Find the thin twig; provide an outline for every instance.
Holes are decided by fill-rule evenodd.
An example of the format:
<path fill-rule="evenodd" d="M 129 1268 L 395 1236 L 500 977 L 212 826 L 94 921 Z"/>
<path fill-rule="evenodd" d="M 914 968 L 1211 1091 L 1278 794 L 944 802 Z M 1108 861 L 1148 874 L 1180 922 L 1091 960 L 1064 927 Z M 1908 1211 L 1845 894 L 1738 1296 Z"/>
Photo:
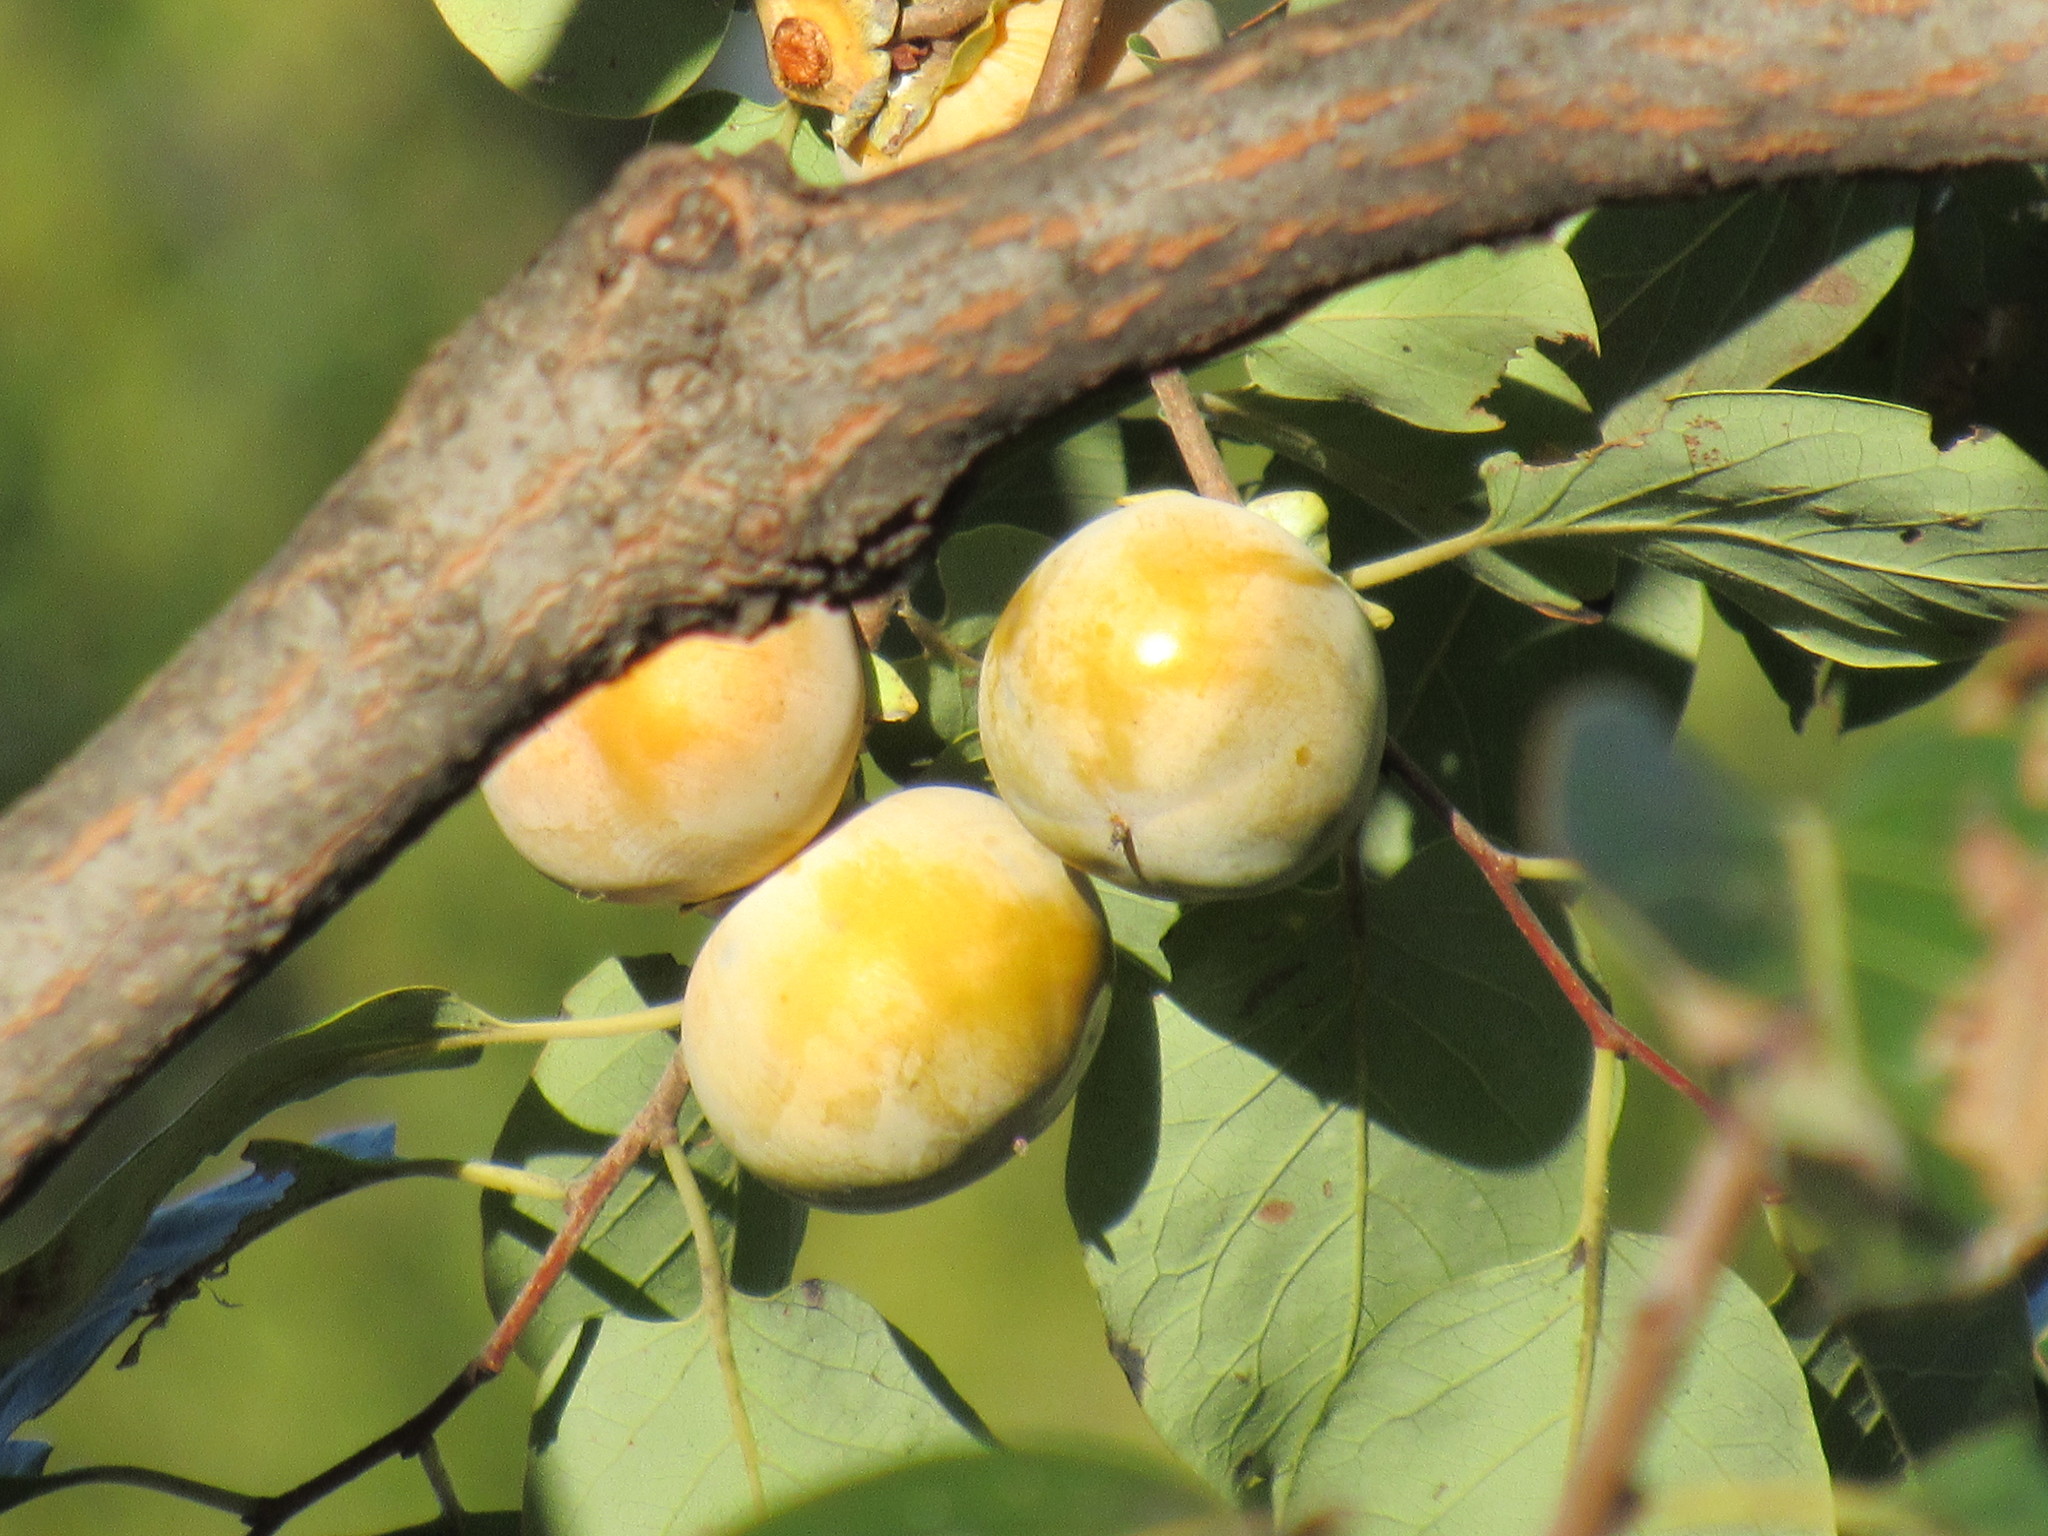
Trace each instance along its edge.
<path fill-rule="evenodd" d="M 437 1440 L 430 1436 L 419 1448 L 417 1458 L 441 1509 L 444 1518 L 456 1536 L 460 1536 L 466 1522 L 466 1512 L 439 1449 Z"/>
<path fill-rule="evenodd" d="M 685 1208 L 698 1260 L 701 1305 L 711 1335 L 735 1435 L 757 1514 L 767 1510 L 759 1449 L 744 1399 L 743 1386 L 732 1342 L 728 1283 L 716 1232 L 701 1190 L 672 1125 L 664 1128 L 658 1143 L 665 1164 Z"/>
<path fill-rule="evenodd" d="M 1573 1247 L 1582 1265 L 1582 1288 L 1580 1348 L 1569 1423 L 1567 1464 L 1577 1459 L 1589 1411 L 1604 1313 L 1605 1282 L 1610 1244 L 1609 1218 L 1610 1159 L 1623 1070 L 1621 1060 L 1613 1051 L 1596 1050 L 1586 1115 L 1586 1147 L 1582 1183 L 1582 1204 Z"/>
<path fill-rule="evenodd" d="M 1079 94 L 1104 7 L 1104 0 L 1063 0 L 1050 45 L 1026 113 L 1036 117 L 1067 105 Z"/>
<path fill-rule="evenodd" d="M 479 1352 L 429 1404 L 405 1422 L 305 1482 L 278 1495 L 254 1501 L 242 1514 L 252 1536 L 271 1536 L 290 1519 L 386 1460 L 415 1455 L 478 1388 L 500 1374 L 522 1335 L 564 1273 L 593 1222 L 626 1173 L 655 1142 L 660 1127 L 673 1126 L 689 1085 L 680 1050 L 674 1053 L 648 1100 L 600 1158 L 571 1185 L 561 1224 L 535 1268 Z"/>
<path fill-rule="evenodd" d="M 1596 1048 L 1612 1051 L 1622 1058 L 1638 1060 L 1717 1121 L 1727 1118 L 1725 1110 L 1677 1067 L 1620 1022 L 1602 1004 L 1519 890 L 1516 859 L 1486 838 L 1398 745 L 1389 739 L 1383 752 L 1386 765 L 1447 825 L 1458 844 L 1478 868 L 1517 929 L 1586 1026 Z"/>
<path fill-rule="evenodd" d="M 992 0 L 915 0 L 901 9 L 895 36 L 896 41 L 924 41 L 955 36 L 974 28 L 987 14 Z"/>
<path fill-rule="evenodd" d="M 263 1500 L 190 1478 L 124 1463 L 81 1467 L 38 1477 L 22 1502 L 73 1487 L 92 1485 L 130 1486 L 166 1494 L 248 1520 Z"/>
<path fill-rule="evenodd" d="M 606 1038 L 676 1028 L 680 1018 L 680 1002 L 606 1016 L 525 1021 L 496 1021 L 488 1026 L 444 1033 L 435 1040 L 436 1049 L 447 1050 L 502 1043 L 529 1044 L 564 1039 Z"/>
<path fill-rule="evenodd" d="M 1237 504 L 1242 500 L 1183 374 L 1177 367 L 1154 372 L 1149 379 L 1161 412 L 1198 493 L 1206 498 Z"/>
<path fill-rule="evenodd" d="M 971 675 L 977 674 L 981 664 L 978 658 L 949 639 L 939 627 L 914 608 L 906 595 L 897 610 L 898 615 L 930 659 L 944 659 L 958 670 Z"/>
<path fill-rule="evenodd" d="M 1548 1536 L 1608 1536 L 1626 1515 L 1632 1499 L 1631 1479 L 1652 1418 L 1680 1364 L 1683 1352 L 1712 1298 L 1722 1265 L 1759 1198 L 1764 1184 L 1763 1150 L 1755 1132 L 1740 1120 L 1725 1119 L 1695 1163 L 1671 1226 L 1669 1246 L 1633 1317 L 1608 1396 L 1570 1473 Z"/>

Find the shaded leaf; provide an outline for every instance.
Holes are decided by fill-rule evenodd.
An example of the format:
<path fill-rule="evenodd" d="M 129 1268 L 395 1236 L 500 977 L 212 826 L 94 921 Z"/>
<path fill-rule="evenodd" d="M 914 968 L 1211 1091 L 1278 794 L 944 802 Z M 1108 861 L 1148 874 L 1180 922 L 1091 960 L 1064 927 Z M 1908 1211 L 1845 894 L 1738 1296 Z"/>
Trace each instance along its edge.
<path fill-rule="evenodd" d="M 1237 1530 L 1237 1521 L 1205 1492 L 1171 1468 L 1103 1449 L 980 1453 L 901 1467 L 826 1493 L 747 1527 L 735 1536 L 1131 1536 L 1170 1525 L 1176 1536 Z"/>
<path fill-rule="evenodd" d="M 118 1120 L 84 1140 L 72 1157 L 0 1230 L 0 1250 L 10 1265 L 0 1276 L 0 1366 L 13 1361 L 51 1335 L 115 1271 L 163 1198 L 204 1161 L 269 1113 L 354 1078 L 467 1066 L 478 1058 L 477 1048 L 448 1051 L 439 1044 L 447 1032 L 491 1024 L 490 1018 L 440 988 L 410 988 L 375 996 L 324 1021 L 265 1045 L 240 1060 L 166 1126 L 151 1125 L 141 1137 Z"/>
<path fill-rule="evenodd" d="M 1485 468 L 1492 510 L 1480 541 L 1492 549 L 1530 540 L 1589 539 L 1706 582 L 1803 647 L 1852 666 L 1898 666 L 1957 659 L 1982 650 L 1994 628 L 2048 588 L 2048 473 L 2002 437 L 1971 439 L 1942 452 L 1928 439 L 1926 417 L 1904 408 L 1838 397 L 1763 391 L 1687 397 L 1654 432 L 1556 464 L 1536 466 L 1506 454 Z"/>
<path fill-rule="evenodd" d="M 1673 396 L 1710 390 L 1760 389 L 1834 348 L 1854 331 L 1895 282 L 1912 248 L 1913 183 L 1858 180 L 1750 190 L 1678 202 L 1628 204 L 1599 208 L 1580 225 L 1569 243 L 1600 324 L 1601 352 L 1574 360 L 1574 373 L 1603 417 L 1603 435 L 1615 440 L 1656 426 Z"/>
<path fill-rule="evenodd" d="M 539 1368 L 585 1319 L 613 1312 L 648 1320 L 690 1317 L 699 1303 L 699 1276 L 683 1208 L 658 1161 L 650 1157 L 628 1171 L 518 1347 L 522 1357 Z M 624 1129 L 651 1093 L 675 1048 L 675 1035 L 666 1032 L 551 1043 L 542 1051 L 493 1148 L 494 1160 L 566 1181 L 579 1175 Z M 679 1132 L 723 1242 L 733 1248 L 735 1220 L 746 1214 L 732 1261 L 736 1282 L 771 1291 L 783 1284 L 801 1234 L 801 1217 L 785 1200 L 743 1178 L 729 1152 L 713 1139 L 692 1094 L 679 1115 Z M 492 1191 L 482 1201 L 486 1292 L 494 1310 L 502 1313 L 557 1230 L 561 1210 L 551 1202 Z M 608 961 L 569 992 L 564 1007 L 569 1017 L 599 1017 L 655 1005 L 680 995 L 686 973 L 670 956 L 651 956 Z"/>
<path fill-rule="evenodd" d="M 2048 1461 L 2034 1428 L 2017 1424 L 1986 1432 L 1946 1450 L 1919 1471 L 1914 1480 L 1860 1504 L 1858 1515 L 1865 1525 L 1885 1530 L 1884 1520 L 1913 1536 L 2034 1536 L 2048 1527 Z"/>
<path fill-rule="evenodd" d="M 678 98 L 704 72 L 721 46 L 732 11 L 728 0 L 435 0 L 438 11 L 455 36 L 505 85 L 541 105 L 590 117 L 633 118 L 656 112 Z"/>
<path fill-rule="evenodd" d="M 1296 892 L 1193 909 L 1165 938 L 1174 981 L 1146 1006 L 1142 970 L 1126 965 L 1098 1062 L 1079 1096 L 1068 1191 L 1119 1358 L 1165 1440 L 1217 1489 L 1257 1498 L 1286 1474 L 1358 1340 L 1448 1279 L 1562 1243 L 1577 1209 L 1576 1123 L 1584 1095 L 1584 1030 L 1564 1011 L 1495 903 L 1475 901 L 1471 875 L 1424 855 L 1375 892 L 1364 1002 L 1355 1009 L 1352 951 L 1338 899 Z M 1363 1022 L 1370 1102 L 1410 1135 L 1483 1156 L 1497 1168 L 1467 1166 L 1379 1125 L 1370 1129 L 1370 1200 L 1361 1188 L 1369 1134 L 1358 1105 L 1358 1020 Z"/>
<path fill-rule="evenodd" d="M 1479 246 L 1368 282 L 1330 299 L 1247 353 L 1251 379 L 1260 389 L 1287 397 L 1363 401 L 1413 425 L 1445 432 L 1485 431 L 1500 425 L 1500 419 L 1477 404 L 1500 383 L 1503 370 L 1538 339 L 1593 338 L 1594 318 L 1572 258 L 1547 237 L 1501 247 Z"/>
<path fill-rule="evenodd" d="M 724 1530 L 750 1511 L 748 1488 L 708 1330 L 700 1315 L 687 1322 L 653 1323 L 612 1315 L 566 1342 L 543 1381 L 527 1487 L 527 1529 L 539 1536 L 671 1536 Z M 769 1497 L 779 1502 L 813 1490 L 823 1481 L 867 1473 L 894 1459 L 965 1449 L 973 1440 L 933 1397 L 881 1318 L 851 1294 L 815 1281 L 768 1298 L 732 1297 L 733 1344 Z"/>
<path fill-rule="evenodd" d="M 1364 1346 L 1311 1440 L 1285 1506 L 1290 1517 L 1341 1507 L 1357 1536 L 1428 1532 L 1430 1536 L 1483 1536 L 1540 1527 L 1563 1485 L 1571 1396 L 1582 1316 L 1582 1276 L 1561 1252 L 1459 1278 L 1422 1297 Z M 1659 1491 L 1768 1482 L 1810 1497 L 1812 1515 L 1742 1526 L 1760 1536 L 1833 1536 L 1828 1470 L 1810 1417 L 1799 1368 L 1761 1301 L 1725 1272 L 1685 1368 L 1651 1431 L 1637 1481 L 1654 1508 Z M 1655 1240 L 1617 1235 L 1611 1248 L 1601 1358 L 1610 1369 L 1661 1247 Z"/>
<path fill-rule="evenodd" d="M 412 1166 L 395 1159 L 396 1126 L 387 1124 L 322 1137 L 316 1145 L 280 1153 L 287 1143 L 257 1143 L 273 1150 L 251 1171 L 159 1208 L 113 1273 L 59 1330 L 0 1374 L 0 1442 L 56 1404 L 130 1324 L 142 1318 L 164 1319 L 175 1306 L 198 1293 L 200 1282 L 255 1239 L 307 1210 L 356 1188 L 401 1176 Z"/>

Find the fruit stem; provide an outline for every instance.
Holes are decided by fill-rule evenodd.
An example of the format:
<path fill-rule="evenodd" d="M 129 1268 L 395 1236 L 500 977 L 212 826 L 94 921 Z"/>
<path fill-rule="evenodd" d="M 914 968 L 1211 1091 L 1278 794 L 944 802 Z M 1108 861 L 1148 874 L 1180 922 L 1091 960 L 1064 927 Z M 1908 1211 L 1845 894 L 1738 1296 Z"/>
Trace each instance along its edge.
<path fill-rule="evenodd" d="M 915 609 L 906 594 L 897 611 L 898 615 L 929 658 L 944 660 L 959 670 L 971 674 L 978 674 L 981 664 L 978 658 L 953 642 L 940 628 Z"/>
<path fill-rule="evenodd" d="M 1354 590 L 1365 590 L 1459 558 L 1492 542 L 1492 529 L 1483 525 L 1466 532 L 1419 546 L 1385 558 L 1364 563 L 1343 574 Z"/>
<path fill-rule="evenodd" d="M 1078 96 L 1104 8 L 1104 0 L 1062 0 L 1060 13 L 1026 114 L 1034 118 L 1064 106 Z"/>
<path fill-rule="evenodd" d="M 728 1285 L 717 1235 L 703 1194 L 671 1123 L 656 1137 L 660 1152 L 687 1214 L 699 1267 L 701 1301 L 716 1355 L 736 1439 L 757 1513 L 765 1513 L 766 1505 L 759 1450 L 744 1400 L 743 1387 L 732 1343 Z"/>
<path fill-rule="evenodd" d="M 523 1169 L 481 1161 L 451 1162 L 445 1163 L 446 1176 L 488 1190 L 555 1203 L 563 1203 L 568 1199 L 570 1186 L 563 1181 Z"/>
<path fill-rule="evenodd" d="M 1638 1060 L 1718 1123 L 1729 1119 L 1728 1112 L 1677 1067 L 1620 1022 L 1602 1004 L 1519 890 L 1518 860 L 1485 838 L 1410 756 L 1390 738 L 1385 743 L 1384 762 L 1449 829 L 1457 843 L 1477 867 L 1516 928 L 1585 1025 L 1596 1048 L 1612 1051 L 1622 1058 Z"/>
<path fill-rule="evenodd" d="M 610 1016 L 530 1021 L 495 1020 L 491 1026 L 446 1033 L 436 1041 L 436 1049 L 451 1050 L 500 1043 L 528 1044 L 552 1040 L 604 1038 L 676 1028 L 680 1018 L 680 1002 L 673 1002 Z"/>
<path fill-rule="evenodd" d="M 1242 505 L 1242 499 L 1181 369 L 1169 368 L 1153 373 L 1149 379 L 1163 418 L 1169 428 L 1197 493 L 1208 499 Z"/>

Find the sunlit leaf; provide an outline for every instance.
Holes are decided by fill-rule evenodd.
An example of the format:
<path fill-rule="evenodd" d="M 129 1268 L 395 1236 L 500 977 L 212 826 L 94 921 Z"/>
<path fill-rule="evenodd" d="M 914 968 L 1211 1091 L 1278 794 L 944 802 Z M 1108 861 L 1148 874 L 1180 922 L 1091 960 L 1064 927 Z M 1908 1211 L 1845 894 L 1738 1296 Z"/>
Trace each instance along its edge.
<path fill-rule="evenodd" d="M 1582 1270 L 1560 1252 L 1462 1277 L 1427 1294 L 1365 1344 L 1310 1441 L 1285 1505 L 1289 1516 L 1344 1509 L 1357 1536 L 1426 1531 L 1431 1536 L 1481 1536 L 1537 1528 L 1563 1486 L 1572 1388 L 1582 1320 Z M 1680 1378 L 1653 1426 L 1635 1482 L 1654 1510 L 1665 1489 L 1703 1490 L 1764 1483 L 1801 1496 L 1810 1513 L 1739 1526 L 1756 1536 L 1834 1536 L 1829 1478 L 1797 1364 L 1763 1304 L 1734 1276 L 1725 1273 Z M 1612 1242 L 1600 1355 L 1608 1371 L 1624 1345 L 1630 1313 L 1662 1251 L 1655 1240 L 1620 1235 Z"/>
<path fill-rule="evenodd" d="M 1164 1466 L 1143 1462 L 1105 1447 L 1099 1451 L 1068 1450 L 971 1454 L 901 1467 L 823 1494 L 748 1527 L 735 1536 L 1137 1536 L 1146 1532 L 1177 1536 L 1220 1536 L 1240 1528 L 1237 1521 L 1198 1486 Z"/>
<path fill-rule="evenodd" d="M 548 1370 L 535 1416 L 527 1490 L 527 1530 L 537 1536 L 687 1536 L 725 1530 L 751 1511 L 748 1484 L 708 1329 L 701 1318 L 662 1324 L 613 1315 L 568 1338 Z M 974 1441 L 933 1395 L 881 1318 L 851 1294 L 815 1281 L 766 1299 L 733 1297 L 733 1343 L 768 1496 L 778 1503 L 814 1491 L 820 1483 L 876 1470 L 893 1459 L 964 1449 Z"/>
<path fill-rule="evenodd" d="M 1486 466 L 1491 512 L 1480 542 L 1489 549 L 1553 540 L 1590 540 L 1705 582 L 1802 647 L 1853 666 L 1900 666 L 1968 657 L 1983 649 L 1997 626 L 2048 591 L 2048 474 L 2004 437 L 1988 436 L 1937 450 L 1921 413 L 1874 402 L 1779 391 L 1688 396 L 1655 431 L 1560 463 L 1533 465 L 1507 454 Z"/>
<path fill-rule="evenodd" d="M 1536 239 L 1501 248 L 1480 246 L 1347 290 L 1249 351 L 1250 377 L 1261 389 L 1284 396 L 1363 401 L 1417 426 L 1448 432 L 1485 431 L 1500 425 L 1501 419 L 1477 404 L 1496 387 L 1509 363 L 1538 339 L 1593 338 L 1594 317 L 1571 257 L 1554 240 Z"/>
<path fill-rule="evenodd" d="M 723 41 L 732 10 L 727 0 L 435 0 L 438 11 L 459 40 L 503 83 L 541 105 L 589 116 L 630 119 L 658 111 L 680 96 L 707 68 Z"/>

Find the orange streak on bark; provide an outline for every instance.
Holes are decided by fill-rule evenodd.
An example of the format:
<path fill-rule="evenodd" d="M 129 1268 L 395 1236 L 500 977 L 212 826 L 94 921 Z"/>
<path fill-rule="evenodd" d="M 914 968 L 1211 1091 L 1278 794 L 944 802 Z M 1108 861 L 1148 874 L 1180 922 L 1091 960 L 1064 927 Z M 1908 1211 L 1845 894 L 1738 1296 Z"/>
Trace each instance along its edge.
<path fill-rule="evenodd" d="M 38 1020 L 61 1009 L 69 997 L 93 973 L 90 966 L 79 966 L 65 971 L 50 980 L 34 997 L 20 1016 L 0 1026 L 0 1038 L 7 1038 L 24 1032 Z"/>
<path fill-rule="evenodd" d="M 1113 237 L 1083 259 L 1083 264 L 1095 275 L 1105 275 L 1133 258 L 1139 249 L 1140 241 L 1138 236 L 1127 234 Z"/>
<path fill-rule="evenodd" d="M 1051 353 L 1050 346 L 1034 344 L 1009 349 L 999 353 L 986 364 L 983 371 L 991 375 L 1004 376 L 1027 372 L 1041 364 Z"/>
<path fill-rule="evenodd" d="M 977 332 L 1022 306 L 1025 301 L 1024 293 L 1014 288 L 990 292 L 970 301 L 935 324 L 932 333 L 939 336 Z"/>
<path fill-rule="evenodd" d="M 1704 65 L 1727 63 L 1739 58 L 1748 52 L 1748 44 L 1738 38 L 1706 33 L 1690 33 L 1641 38 L 1635 41 L 1634 46 L 1638 51 L 1665 58 L 1681 64 Z"/>
<path fill-rule="evenodd" d="M 68 848 L 43 871 L 42 877 L 52 883 L 65 883 L 110 844 L 127 834 L 136 819 L 136 804 L 128 802 L 95 818 L 81 829 Z"/>
<path fill-rule="evenodd" d="M 1269 139 L 1249 145 L 1227 157 L 1217 169 L 1216 178 L 1220 180 L 1236 180 L 1260 173 L 1274 165 L 1296 159 L 1315 146 L 1332 138 L 1336 132 L 1335 120 L 1325 115 Z"/>
<path fill-rule="evenodd" d="M 1155 270 L 1175 270 L 1194 255 L 1223 239 L 1232 232 L 1233 225 L 1215 224 L 1177 236 L 1165 237 L 1153 243 L 1146 253 L 1146 265 Z"/>
<path fill-rule="evenodd" d="M 971 249 L 985 249 L 1018 239 L 1029 233 L 1034 222 L 1031 215 L 1021 212 L 1008 215 L 981 226 L 969 234 L 967 244 Z"/>
<path fill-rule="evenodd" d="M 1212 291 L 1226 291 L 1242 283 L 1250 281 L 1261 275 L 1265 269 L 1266 263 L 1259 258 L 1250 257 L 1220 272 L 1204 286 Z"/>
<path fill-rule="evenodd" d="M 821 434 L 809 457 L 783 477 L 785 494 L 789 500 L 807 499 L 835 475 L 850 455 L 876 436 L 898 412 L 899 406 L 871 404 L 851 410 Z"/>
<path fill-rule="evenodd" d="M 1211 95 L 1231 90 L 1261 74 L 1265 66 L 1263 58 L 1255 55 L 1242 57 L 1223 67 L 1206 79 L 1202 87 L 1203 93 Z"/>
<path fill-rule="evenodd" d="M 1710 107 L 1679 108 L 1651 105 L 1624 116 L 1620 125 L 1625 131 L 1649 133 L 1671 137 L 1726 127 L 1732 123 L 1732 114 L 1723 109 Z"/>
<path fill-rule="evenodd" d="M 1046 305 L 1038 317 L 1035 328 L 1041 335 L 1063 328 L 1079 317 L 1080 309 L 1077 304 L 1066 300 L 1056 300 Z"/>
<path fill-rule="evenodd" d="M 867 214 L 871 227 L 878 233 L 891 234 L 926 223 L 947 220 L 969 206 L 968 198 L 960 197 L 922 202 L 908 202 L 887 204 Z"/>
<path fill-rule="evenodd" d="M 301 658 L 269 691 L 259 708 L 226 736 L 206 759 L 183 772 L 169 785 L 155 810 L 162 820 L 174 821 L 207 793 L 224 769 L 256 748 L 279 721 L 291 712 L 320 670 L 320 657 L 310 654 Z"/>
<path fill-rule="evenodd" d="M 1614 117 L 1608 110 L 1585 103 L 1575 103 L 1566 106 L 1553 114 L 1553 120 L 1558 126 L 1577 131 L 1594 131 L 1611 127 Z"/>
<path fill-rule="evenodd" d="M 978 416 L 984 403 L 977 399 L 964 398 L 951 401 L 906 421 L 907 431 L 921 433 L 954 421 L 968 420 Z"/>
<path fill-rule="evenodd" d="M 1309 221 L 1298 219 L 1284 219 L 1271 225 L 1261 234 L 1258 243 L 1261 250 L 1275 253 L 1289 249 L 1310 231 Z"/>
<path fill-rule="evenodd" d="M 1333 106 L 1333 114 L 1343 123 L 1357 123 L 1369 120 L 1391 107 L 1406 101 L 1416 93 L 1412 88 L 1397 88 L 1381 91 L 1356 93 L 1339 99 Z"/>
<path fill-rule="evenodd" d="M 1849 0 L 1850 8 L 1864 15 L 1873 16 L 1908 18 L 1921 14 L 1930 8 L 1930 0 Z"/>
<path fill-rule="evenodd" d="M 1449 194 L 1415 194 L 1408 197 L 1367 209 L 1345 221 L 1344 228 L 1349 232 L 1362 234 L 1373 232 L 1434 214 L 1449 205 L 1453 199 Z"/>
<path fill-rule="evenodd" d="M 1819 78 L 1816 72 L 1779 65 L 1771 65 L 1748 76 L 1748 84 L 1759 93 L 1770 95 L 1780 95 L 1812 85 Z"/>
<path fill-rule="evenodd" d="M 863 381 L 872 385 L 894 382 L 931 370 L 943 361 L 947 355 L 945 351 L 929 342 L 918 341 L 877 357 L 862 372 Z"/>
<path fill-rule="evenodd" d="M 2015 109 L 2020 116 L 2048 116 L 2048 95 L 2035 95 L 2026 98 L 2017 104 Z"/>
<path fill-rule="evenodd" d="M 1519 125 L 1504 114 L 1488 109 L 1475 109 L 1461 111 L 1454 127 L 1433 139 L 1422 141 L 1388 160 L 1388 165 L 1397 168 L 1407 168 L 1454 157 L 1473 145 L 1513 134 Z"/>
<path fill-rule="evenodd" d="M 1917 86 L 1837 95 L 1828 102 L 1829 109 L 1846 116 L 1871 117 L 1894 115 L 1916 110 L 1939 98 L 1957 98 L 1971 96 L 2001 73 L 1986 61 L 1966 60 L 1923 77 Z"/>
<path fill-rule="evenodd" d="M 1836 141 L 1833 136 L 1818 130 L 1766 134 L 1731 146 L 1727 152 L 1728 158 L 1739 163 L 1765 163 L 1773 160 L 1825 154 L 1834 148 Z"/>
<path fill-rule="evenodd" d="M 508 533 L 552 513 L 558 495 L 582 473 L 589 463 L 589 455 L 578 452 L 556 459 L 541 476 L 538 484 L 511 509 L 504 518 L 492 524 L 488 536 L 451 559 L 435 577 L 431 590 L 450 593 L 467 585 L 487 565 Z"/>
<path fill-rule="evenodd" d="M 1070 247 L 1078 241 L 1081 235 L 1081 229 L 1077 221 L 1065 215 L 1053 215 L 1040 226 L 1036 242 L 1045 249 L 1062 249 Z"/>
<path fill-rule="evenodd" d="M 1106 107 L 1099 106 L 1092 108 L 1071 109 L 1071 114 L 1063 121 L 1045 130 L 1026 154 L 1025 158 L 1034 159 L 1053 153 L 1071 143 L 1092 133 L 1112 118 L 1113 112 Z"/>
<path fill-rule="evenodd" d="M 1618 21 L 1626 17 L 1628 13 L 1625 8 L 1600 6 L 1587 4 L 1565 4 L 1535 14 L 1529 19 L 1536 25 L 1549 27 L 1568 32 L 1576 32 Z"/>
<path fill-rule="evenodd" d="M 1158 300 L 1164 290 L 1160 283 L 1149 283 L 1127 297 L 1098 311 L 1088 319 L 1084 327 L 1084 335 L 1090 340 L 1099 340 L 1117 333 L 1140 310 Z"/>

